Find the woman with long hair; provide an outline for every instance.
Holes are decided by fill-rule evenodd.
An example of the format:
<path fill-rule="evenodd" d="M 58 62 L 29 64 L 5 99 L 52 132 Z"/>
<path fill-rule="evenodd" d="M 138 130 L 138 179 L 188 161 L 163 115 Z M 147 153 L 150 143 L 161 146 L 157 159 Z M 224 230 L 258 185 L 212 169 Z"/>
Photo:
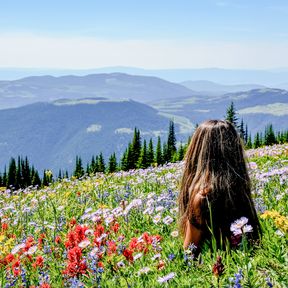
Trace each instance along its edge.
<path fill-rule="evenodd" d="M 207 240 L 215 239 L 217 247 L 224 248 L 228 242 L 233 245 L 233 234 L 230 230 L 231 224 L 236 220 L 241 218 L 251 229 L 247 235 L 248 238 L 256 240 L 259 238 L 260 230 L 259 222 L 251 196 L 251 192 L 250 181 L 247 169 L 242 141 L 234 126 L 229 121 L 219 120 L 208 120 L 198 126 L 193 135 L 187 150 L 185 157 L 185 166 L 180 189 L 179 200 L 179 216 L 180 231 L 184 237 L 184 245 L 185 250 L 192 243 L 199 248 Z"/>

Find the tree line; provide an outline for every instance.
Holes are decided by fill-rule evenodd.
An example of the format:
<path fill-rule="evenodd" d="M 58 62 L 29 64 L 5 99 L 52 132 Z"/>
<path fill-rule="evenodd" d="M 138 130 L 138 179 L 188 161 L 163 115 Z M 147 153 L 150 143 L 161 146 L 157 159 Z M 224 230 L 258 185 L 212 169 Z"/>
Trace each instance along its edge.
<path fill-rule="evenodd" d="M 118 171 L 126 171 L 133 169 L 145 168 L 156 165 L 162 165 L 169 162 L 174 162 L 183 160 L 185 153 L 190 141 L 191 135 L 185 144 L 176 145 L 175 127 L 174 122 L 170 119 L 167 139 L 162 143 L 159 135 L 155 146 L 151 137 L 148 141 L 141 138 L 140 130 L 135 127 L 133 136 L 124 152 L 118 161 L 115 153 L 111 154 L 106 164 L 102 152 L 98 155 L 93 155 L 90 162 L 84 167 L 81 157 L 77 155 L 76 160 L 75 167 L 71 176 L 79 179 L 85 175 L 92 175 L 98 172 L 111 173 Z M 58 177 L 54 178 L 51 170 L 45 170 L 41 179 L 38 172 L 29 162 L 27 157 L 23 158 L 18 156 L 17 160 L 11 158 L 8 169 L 4 168 L 4 172 L 0 174 L 0 187 L 4 187 L 16 189 L 22 189 L 31 186 L 43 187 L 54 181 L 60 180 L 64 178 L 69 178 L 69 174 L 67 170 L 65 171 L 59 170 Z M 235 126 L 243 140 L 244 145 L 247 149 L 256 148 L 266 145 L 280 144 L 288 142 L 288 130 L 275 133 L 272 124 L 266 126 L 264 133 L 257 132 L 252 140 L 252 136 L 242 118 L 240 122 L 233 102 L 232 101 L 226 112 L 225 119 L 229 121 Z"/>

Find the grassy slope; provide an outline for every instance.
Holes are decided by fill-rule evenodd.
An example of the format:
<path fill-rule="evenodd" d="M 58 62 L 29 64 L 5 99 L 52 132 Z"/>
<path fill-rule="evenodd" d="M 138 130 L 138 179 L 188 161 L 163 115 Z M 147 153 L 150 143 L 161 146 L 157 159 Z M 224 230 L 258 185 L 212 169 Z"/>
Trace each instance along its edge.
<path fill-rule="evenodd" d="M 288 279 L 288 258 L 287 254 L 288 226 L 288 210 L 287 206 L 288 194 L 288 146 L 280 145 L 248 151 L 249 161 L 253 162 L 250 170 L 253 183 L 253 196 L 260 216 L 266 210 L 275 210 L 285 217 L 274 214 L 261 219 L 263 237 L 260 247 L 251 252 L 240 249 L 228 253 L 221 251 L 204 251 L 199 261 L 189 261 L 189 254 L 184 253 L 180 237 L 173 237 L 170 233 L 177 230 L 177 207 L 176 202 L 182 168 L 182 162 L 162 167 L 105 175 L 100 174 L 81 180 L 66 180 L 41 190 L 29 189 L 13 193 L 3 192 L 0 196 L 0 210 L 2 229 L 0 236 L 0 250 L 1 268 L 0 275 L 1 287 L 14 281 L 16 287 L 21 287 L 23 281 L 27 287 L 34 285 L 40 287 L 41 283 L 50 283 L 51 287 L 85 287 L 97 287 L 98 283 L 103 287 L 160 287 L 161 277 L 173 272 L 174 277 L 166 283 L 170 287 L 235 287 L 235 274 L 242 268 L 243 278 L 240 282 L 243 287 L 268 287 L 267 280 L 268 276 L 275 287 L 287 287 Z M 74 234 L 76 246 L 85 238 L 90 241 L 87 247 L 82 249 L 78 265 L 85 258 L 86 264 L 90 269 L 84 269 L 89 277 L 79 274 L 73 280 L 62 272 L 69 266 L 68 258 L 72 248 L 66 248 L 65 243 L 68 239 L 68 231 L 70 231 L 70 244 Z M 122 253 L 125 246 L 128 250 L 132 237 L 137 237 L 139 241 L 132 256 L 140 257 L 129 263 Z M 222 256 L 225 272 L 218 279 L 211 271 L 218 255 Z M 160 243 L 149 243 L 149 237 L 142 242 L 139 238 L 145 231 L 150 235 L 161 235 Z M 78 224 L 90 228 L 92 235 L 82 235 L 75 233 Z M 101 241 L 95 231 L 99 231 L 98 225 L 104 225 L 104 234 Z M 43 256 L 44 264 L 36 266 L 36 260 Z M 25 247 L 16 251 L 15 244 L 25 243 Z M 112 228 L 115 223 L 119 223 L 119 230 L 113 233 Z M 145 266 L 151 270 L 146 274 L 140 272 Z M 99 250 L 95 252 L 96 242 L 101 243 Z M 70 255 L 70 265 L 75 266 L 75 262 Z M 112 245 L 113 240 L 117 249 L 113 253 Z M 41 274 L 46 273 L 47 278 L 43 280 Z M 18 277 L 14 276 L 18 271 L 22 271 Z M 146 253 L 140 250 L 147 247 Z M 153 259 L 158 253 L 160 258 Z M 164 224 L 170 220 L 172 224 Z M 77 224 L 72 224 L 74 218 Z M 104 270 L 100 267 L 103 262 Z M 59 240 L 56 244 L 55 237 Z"/>

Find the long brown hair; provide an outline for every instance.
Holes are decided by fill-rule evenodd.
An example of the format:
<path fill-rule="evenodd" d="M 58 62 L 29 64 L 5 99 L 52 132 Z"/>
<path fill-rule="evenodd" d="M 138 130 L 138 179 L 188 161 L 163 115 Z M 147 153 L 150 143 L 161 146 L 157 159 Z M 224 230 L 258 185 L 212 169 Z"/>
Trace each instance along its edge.
<path fill-rule="evenodd" d="M 252 225 L 253 229 L 253 238 L 257 238 L 260 231 L 259 223 L 254 205 L 251 196 L 251 191 L 250 182 L 242 141 L 235 128 L 229 121 L 219 120 L 208 120 L 199 125 L 195 131 L 186 152 L 184 171 L 181 183 L 179 198 L 179 216 L 180 231 L 185 234 L 187 219 L 197 227 L 197 224 L 203 230 L 212 227 L 216 241 L 220 238 L 230 238 L 231 235 L 230 228 L 231 223 L 242 216 L 246 216 L 249 220 L 248 224 Z"/>

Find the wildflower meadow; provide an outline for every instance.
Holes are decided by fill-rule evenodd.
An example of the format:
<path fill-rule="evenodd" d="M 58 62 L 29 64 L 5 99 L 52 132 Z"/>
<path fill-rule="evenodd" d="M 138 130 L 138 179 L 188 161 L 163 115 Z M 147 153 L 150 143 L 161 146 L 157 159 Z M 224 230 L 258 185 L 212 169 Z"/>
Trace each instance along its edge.
<path fill-rule="evenodd" d="M 228 249 L 224 251 L 205 248 L 198 257 L 194 257 L 192 244 L 188 250 L 183 250 L 183 241 L 178 232 L 178 219 L 177 199 L 183 166 L 183 162 L 150 168 L 108 174 L 96 173 L 96 175 L 86 176 L 79 180 L 67 179 L 52 184 L 44 189 L 30 188 L 15 191 L 2 189 L 0 196 L 0 279 L 1 287 L 174 287 L 288 287 L 288 144 L 260 148 L 247 151 L 248 161 L 253 188 L 253 196 L 263 232 L 261 240 L 256 247 L 251 248 L 241 242 L 238 249 Z M 243 217 L 231 224 L 231 230 L 235 236 L 250 233 L 253 229 L 247 218 Z"/>

